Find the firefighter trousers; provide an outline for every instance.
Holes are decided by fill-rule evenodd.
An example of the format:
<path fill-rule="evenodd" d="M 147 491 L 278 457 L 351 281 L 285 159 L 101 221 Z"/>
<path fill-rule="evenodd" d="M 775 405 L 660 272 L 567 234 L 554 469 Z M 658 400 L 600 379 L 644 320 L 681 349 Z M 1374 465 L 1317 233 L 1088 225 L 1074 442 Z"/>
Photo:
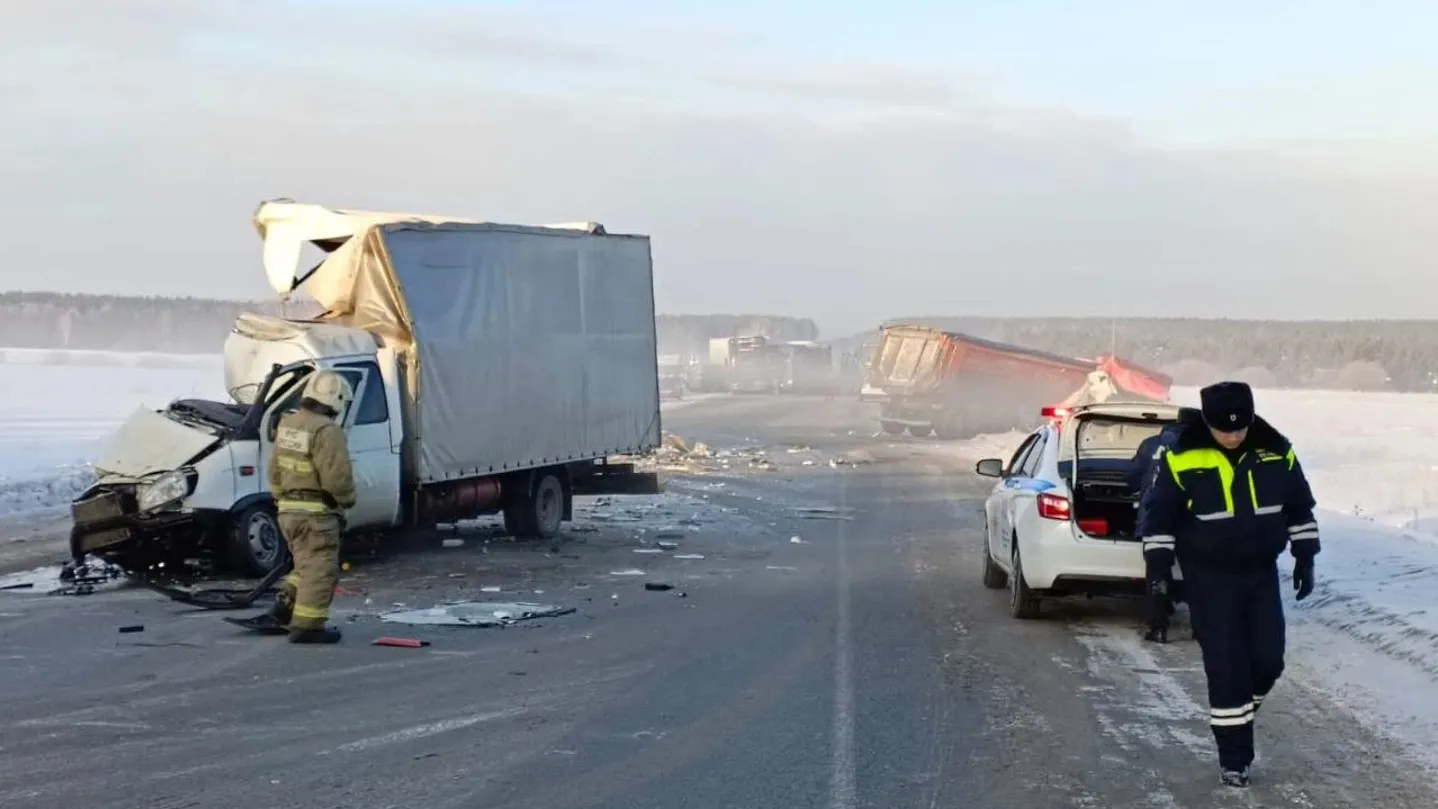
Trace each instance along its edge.
<path fill-rule="evenodd" d="M 1201 648 L 1210 705 L 1210 723 L 1218 749 L 1221 768 L 1239 770 L 1251 764 L 1254 757 L 1254 718 L 1284 669 L 1285 623 L 1276 562 L 1249 569 L 1226 569 L 1189 563 L 1183 567 L 1193 632 Z"/>
<path fill-rule="evenodd" d="M 294 569 L 281 586 L 280 602 L 289 601 L 292 605 L 291 630 L 325 629 L 339 576 L 340 523 L 336 515 L 325 513 L 293 512 L 281 511 L 279 515 L 280 528 L 294 561 Z"/>

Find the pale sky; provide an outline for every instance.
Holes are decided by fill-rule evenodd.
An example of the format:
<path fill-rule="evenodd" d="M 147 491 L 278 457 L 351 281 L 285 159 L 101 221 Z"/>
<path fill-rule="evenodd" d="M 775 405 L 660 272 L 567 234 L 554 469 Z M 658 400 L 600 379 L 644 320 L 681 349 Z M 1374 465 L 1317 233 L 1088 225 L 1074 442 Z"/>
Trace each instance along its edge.
<path fill-rule="evenodd" d="M 260 199 L 284 196 L 341 207 L 405 210 L 526 223 L 588 219 L 653 237 L 660 311 L 812 314 L 829 335 L 853 331 L 899 314 L 1228 316 L 1290 318 L 1430 317 L 1438 238 L 1438 7 L 1429 2 L 1074 0 L 690 3 L 652 0 L 488 2 L 481 0 L 6 0 L 0 7 L 0 288 L 266 298 L 250 216 Z"/>

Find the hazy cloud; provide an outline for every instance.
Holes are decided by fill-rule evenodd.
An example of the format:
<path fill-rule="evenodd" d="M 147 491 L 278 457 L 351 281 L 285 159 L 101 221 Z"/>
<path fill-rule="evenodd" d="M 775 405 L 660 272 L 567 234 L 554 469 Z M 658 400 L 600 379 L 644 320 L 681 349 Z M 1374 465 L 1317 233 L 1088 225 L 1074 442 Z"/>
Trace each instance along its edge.
<path fill-rule="evenodd" d="M 1087 119 L 1075 111 L 1013 108 L 986 99 L 982 85 L 936 72 L 871 66 L 835 69 L 727 64 L 722 46 L 678 61 L 615 30 L 593 28 L 588 38 L 453 12 L 433 18 L 362 16 L 328 29 L 320 14 L 270 3 L 230 4 L 130 3 L 123 21 L 88 4 L 66 1 L 77 23 L 60 28 L 37 17 L 0 16 L 0 67 L 21 77 L 0 100 L 8 126 L 0 132 L 0 233 L 8 247 L 4 286 L 229 296 L 265 294 L 249 217 L 259 199 L 282 195 L 339 206 L 446 213 L 525 222 L 592 220 L 653 235 L 661 308 L 670 311 L 767 311 L 817 315 L 830 327 L 857 328 L 899 312 L 1307 316 L 1428 315 L 1420 296 L 1383 290 L 1416 288 L 1433 274 L 1438 182 L 1407 175 L 1359 178 L 1265 149 L 1167 149 L 1116 121 Z M 522 65 L 563 63 L 574 71 L 568 81 L 509 89 L 483 71 L 465 81 L 367 81 L 363 63 L 372 40 L 416 56 L 428 50 Z M 334 53 L 307 61 L 301 42 L 320 39 L 354 50 L 355 65 L 335 64 Z M 288 37 L 269 50 L 241 47 L 283 12 Z M 648 83 L 604 85 L 594 74 L 636 66 L 652 71 Z M 38 46 L 45 43 L 108 43 L 92 49 Z M 231 50 L 199 49 L 221 34 Z"/>

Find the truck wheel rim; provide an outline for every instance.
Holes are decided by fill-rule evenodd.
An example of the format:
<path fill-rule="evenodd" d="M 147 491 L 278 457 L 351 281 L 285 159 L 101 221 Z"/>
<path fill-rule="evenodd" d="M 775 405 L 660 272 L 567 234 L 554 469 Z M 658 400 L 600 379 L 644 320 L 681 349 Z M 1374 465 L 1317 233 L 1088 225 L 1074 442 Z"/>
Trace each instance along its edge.
<path fill-rule="evenodd" d="M 550 478 L 539 490 L 536 506 L 536 515 L 541 526 L 547 529 L 555 528 L 562 517 L 560 510 L 562 508 L 559 487 Z"/>
<path fill-rule="evenodd" d="M 273 563 L 278 551 L 278 532 L 272 520 L 263 514 L 253 514 L 249 520 L 247 534 L 248 541 L 255 559 L 262 564 L 267 566 Z"/>

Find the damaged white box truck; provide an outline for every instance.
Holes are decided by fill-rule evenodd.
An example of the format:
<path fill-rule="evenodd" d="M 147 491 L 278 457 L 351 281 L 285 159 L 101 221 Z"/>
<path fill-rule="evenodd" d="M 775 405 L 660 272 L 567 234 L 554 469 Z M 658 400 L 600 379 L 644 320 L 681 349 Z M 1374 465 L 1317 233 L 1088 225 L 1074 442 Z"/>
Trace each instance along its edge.
<path fill-rule="evenodd" d="M 142 408 L 131 415 L 95 464 L 96 480 L 72 505 L 71 553 L 77 559 L 93 553 L 133 571 L 180 559 L 208 559 L 221 569 L 262 576 L 282 560 L 280 535 L 265 474 L 279 415 L 297 408 L 305 377 L 319 369 L 333 369 L 351 381 L 354 399 L 341 417 L 353 462 L 358 501 L 345 515 L 348 532 L 380 532 L 502 513 L 507 530 L 519 536 L 551 537 L 570 516 L 575 494 L 658 492 L 657 477 L 610 459 L 656 449 L 661 433 L 651 252 L 648 236 L 610 234 L 594 223 L 531 227 L 424 216 L 346 211 L 276 199 L 260 205 L 253 220 L 264 242 L 264 267 L 270 283 L 284 299 L 301 288 L 326 310 L 309 321 L 242 315 L 223 346 L 229 402 L 180 399 L 160 411 Z M 325 257 L 307 271 L 299 261 L 308 244 L 320 248 Z"/>

